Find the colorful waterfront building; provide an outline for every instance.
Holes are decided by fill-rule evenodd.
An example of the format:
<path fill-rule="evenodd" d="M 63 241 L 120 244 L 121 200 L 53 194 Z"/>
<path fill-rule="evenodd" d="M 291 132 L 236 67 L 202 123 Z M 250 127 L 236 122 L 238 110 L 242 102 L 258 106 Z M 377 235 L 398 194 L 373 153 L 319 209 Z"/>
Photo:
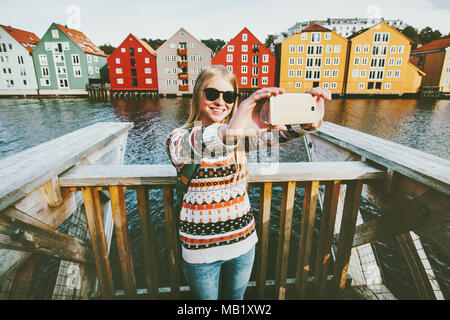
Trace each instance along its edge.
<path fill-rule="evenodd" d="M 287 92 L 304 92 L 314 87 L 321 87 L 329 89 L 334 94 L 341 94 L 344 88 L 346 59 L 348 40 L 337 33 L 331 30 L 318 25 L 312 25 L 291 36 L 276 46 L 276 51 L 279 74 L 279 77 L 276 82 L 279 87 L 286 89 Z"/>
<path fill-rule="evenodd" d="M 183 28 L 182 27 L 156 50 L 157 56 L 158 89 L 160 94 L 174 94 L 178 95 L 187 94 L 192 94 L 197 77 L 204 68 L 211 65 L 212 50 L 198 40 Z"/>
<path fill-rule="evenodd" d="M 125 39 L 114 51 L 107 59 L 108 63 L 111 87 L 112 90 L 135 90 L 158 91 L 158 85 L 156 57 L 156 52 L 149 44 L 130 33 Z"/>
<path fill-rule="evenodd" d="M 411 54 L 410 61 L 420 69 L 426 73 L 422 82 L 422 86 L 440 87 L 443 92 L 450 92 L 450 37 L 445 37 L 431 42 L 415 50 Z"/>
<path fill-rule="evenodd" d="M 34 33 L 8 26 L 0 25 L 0 95 L 33 95 L 37 94 L 37 88 L 36 75 L 32 55 L 33 50 L 40 39 Z"/>
<path fill-rule="evenodd" d="M 411 50 L 412 41 L 395 28 L 384 22 L 382 22 L 372 27 L 360 31 L 347 38 L 350 40 L 348 59 L 348 66 L 346 86 L 344 94 L 390 94 L 401 95 L 407 93 L 417 93 L 424 73 L 415 66 L 409 62 L 409 58 Z"/>
<path fill-rule="evenodd" d="M 236 75 L 239 89 L 256 89 L 264 87 L 273 87 L 275 82 L 275 67 L 276 63 L 274 54 L 267 48 L 245 27 L 241 31 L 222 48 L 212 59 L 211 64 L 216 65 L 221 65 L 225 66 Z"/>
<path fill-rule="evenodd" d="M 86 93 L 86 84 L 100 83 L 106 80 L 108 75 L 106 56 L 104 52 L 95 45 L 83 32 L 60 25 L 53 22 L 33 51 L 33 56 L 40 94 L 81 94 Z"/>

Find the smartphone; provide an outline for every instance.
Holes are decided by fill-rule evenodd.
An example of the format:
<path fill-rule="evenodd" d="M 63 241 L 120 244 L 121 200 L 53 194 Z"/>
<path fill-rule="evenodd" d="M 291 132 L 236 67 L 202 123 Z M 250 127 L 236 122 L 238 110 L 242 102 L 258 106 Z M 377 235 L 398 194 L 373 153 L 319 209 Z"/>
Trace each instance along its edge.
<path fill-rule="evenodd" d="M 285 93 L 270 98 L 269 107 L 269 123 L 272 125 L 276 125 L 299 124 L 314 123 L 318 116 L 318 110 L 316 98 L 307 93 Z"/>

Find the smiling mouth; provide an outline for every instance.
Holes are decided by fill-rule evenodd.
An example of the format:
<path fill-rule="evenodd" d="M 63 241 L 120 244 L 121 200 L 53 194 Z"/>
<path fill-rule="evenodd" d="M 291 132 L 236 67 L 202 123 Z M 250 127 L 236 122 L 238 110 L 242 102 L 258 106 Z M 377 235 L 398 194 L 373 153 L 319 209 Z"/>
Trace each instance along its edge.
<path fill-rule="evenodd" d="M 213 112 L 215 114 L 219 115 L 225 113 L 226 109 L 227 108 L 213 107 L 209 107 Z"/>

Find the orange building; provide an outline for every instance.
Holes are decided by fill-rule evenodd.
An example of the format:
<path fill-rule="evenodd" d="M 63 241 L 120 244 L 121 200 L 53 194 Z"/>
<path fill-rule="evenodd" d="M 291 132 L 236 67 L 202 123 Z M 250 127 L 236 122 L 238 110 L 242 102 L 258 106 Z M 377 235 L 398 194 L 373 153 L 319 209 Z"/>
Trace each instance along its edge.
<path fill-rule="evenodd" d="M 350 40 L 349 49 L 346 87 L 344 92 L 347 94 L 392 94 L 401 95 L 405 93 L 417 93 L 421 83 L 422 77 L 425 73 L 409 62 L 412 41 L 396 29 L 385 22 L 382 22 L 377 25 L 360 31 L 347 38 Z"/>
<path fill-rule="evenodd" d="M 343 92 L 345 78 L 346 56 L 347 52 L 348 40 L 337 33 L 333 31 L 318 25 L 311 25 L 281 42 L 277 47 L 277 53 L 279 72 L 278 85 L 283 88 L 288 92 L 304 92 L 314 87 L 321 87 L 329 89 L 332 93 L 339 94 Z"/>

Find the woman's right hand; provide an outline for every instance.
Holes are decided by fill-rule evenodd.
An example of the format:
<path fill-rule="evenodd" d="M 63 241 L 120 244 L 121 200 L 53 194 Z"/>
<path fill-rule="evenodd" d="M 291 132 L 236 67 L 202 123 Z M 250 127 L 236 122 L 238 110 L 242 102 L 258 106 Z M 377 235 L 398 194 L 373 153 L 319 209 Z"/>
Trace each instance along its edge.
<path fill-rule="evenodd" d="M 273 127 L 262 119 L 261 112 L 263 107 L 267 107 L 268 99 L 272 96 L 276 96 L 285 92 L 285 89 L 273 87 L 271 88 L 264 88 L 256 91 L 248 98 L 241 102 L 236 112 L 230 120 L 228 124 L 225 128 L 226 132 L 225 133 L 227 137 L 233 137 L 240 138 L 246 136 L 254 136 Z"/>

